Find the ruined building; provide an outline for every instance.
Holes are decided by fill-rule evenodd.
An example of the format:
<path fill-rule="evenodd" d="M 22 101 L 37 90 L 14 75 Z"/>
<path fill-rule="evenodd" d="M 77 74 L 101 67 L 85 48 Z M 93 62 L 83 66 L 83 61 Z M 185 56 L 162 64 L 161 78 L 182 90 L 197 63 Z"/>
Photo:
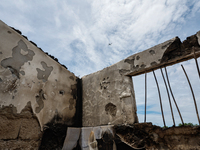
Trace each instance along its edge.
<path fill-rule="evenodd" d="M 179 127 L 163 128 L 155 126 L 150 123 L 139 123 L 137 118 L 135 97 L 132 80 L 132 76 L 141 74 L 196 57 L 200 57 L 200 32 L 194 35 L 189 37 L 183 42 L 177 37 L 139 53 L 133 55 L 100 71 L 79 78 L 72 73 L 64 66 L 60 64 L 52 56 L 45 53 L 32 42 L 30 41 L 17 30 L 8 26 L 0 20 L 0 149 L 41 149 L 88 150 L 100 150 L 163 149 L 200 149 L 200 127 L 183 126 Z"/>

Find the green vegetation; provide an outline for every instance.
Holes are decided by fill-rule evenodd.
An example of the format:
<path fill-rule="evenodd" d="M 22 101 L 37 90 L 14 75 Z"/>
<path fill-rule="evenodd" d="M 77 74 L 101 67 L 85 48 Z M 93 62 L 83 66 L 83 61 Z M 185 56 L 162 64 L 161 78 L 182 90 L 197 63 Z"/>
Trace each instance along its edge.
<path fill-rule="evenodd" d="M 195 127 L 193 126 L 198 126 L 198 124 L 188 123 L 184 123 L 184 126 L 190 126 Z M 179 123 L 178 127 L 179 126 L 183 126 L 183 124 Z"/>
<path fill-rule="evenodd" d="M 184 123 L 184 125 L 181 123 L 179 123 L 178 126 L 192 126 L 190 127 L 200 126 L 198 124 L 188 123 Z M 161 128 L 165 129 L 170 128 L 168 126 L 164 126 Z"/>
<path fill-rule="evenodd" d="M 162 128 L 166 129 L 170 127 L 167 126 L 163 126 Z"/>

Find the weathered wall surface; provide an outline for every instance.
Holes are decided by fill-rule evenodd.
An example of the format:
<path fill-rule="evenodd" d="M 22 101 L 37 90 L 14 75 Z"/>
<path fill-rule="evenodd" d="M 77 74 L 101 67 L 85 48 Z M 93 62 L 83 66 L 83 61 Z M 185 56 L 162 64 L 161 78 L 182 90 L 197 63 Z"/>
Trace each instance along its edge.
<path fill-rule="evenodd" d="M 11 150 L 18 149 L 38 149 L 40 145 L 42 136 L 42 134 L 39 123 L 36 116 L 33 114 L 30 101 L 27 104 L 20 113 L 17 113 L 17 109 L 13 105 L 7 106 L 2 107 L 0 110 L 0 149 L 2 150 L 7 149 Z"/>
<path fill-rule="evenodd" d="M 83 97 L 83 119 L 82 117 L 83 126 L 98 126 L 103 125 L 114 124 L 133 123 L 138 121 L 136 113 L 136 109 L 135 96 L 133 87 L 132 78 L 128 76 L 124 76 L 121 70 L 125 67 L 122 63 L 118 63 L 95 73 L 82 77 Z"/>
<path fill-rule="evenodd" d="M 76 110 L 77 92 L 77 78 L 76 76 L 47 55 L 37 47 L 15 31 L 0 21 L 0 109 L 2 109 L 6 106 L 10 106 L 11 105 L 16 108 L 16 113 L 20 113 L 29 102 L 34 114 L 36 115 L 42 130 L 44 125 L 52 120 L 55 116 L 59 116 L 62 122 L 70 126 L 74 123 L 74 118 Z"/>
<path fill-rule="evenodd" d="M 132 76 L 142 74 L 146 72 L 149 72 L 156 69 L 161 68 L 165 66 L 172 65 L 182 61 L 185 61 L 194 57 L 193 51 L 195 51 L 197 57 L 199 57 L 200 55 L 200 31 L 196 33 L 196 34 L 189 37 L 184 41 L 182 43 L 178 37 L 176 37 L 163 43 L 157 45 L 153 47 L 139 53 L 133 55 L 121 61 L 120 63 L 126 63 L 123 65 L 127 67 L 122 71 L 126 74 L 124 75 Z"/>

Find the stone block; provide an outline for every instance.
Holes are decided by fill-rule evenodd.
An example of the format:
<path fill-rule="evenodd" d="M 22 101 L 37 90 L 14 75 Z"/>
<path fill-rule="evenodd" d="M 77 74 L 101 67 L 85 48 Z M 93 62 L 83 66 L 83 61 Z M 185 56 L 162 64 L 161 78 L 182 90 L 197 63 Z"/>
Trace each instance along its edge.
<path fill-rule="evenodd" d="M 20 129 L 19 138 L 23 140 L 40 140 L 42 132 L 40 130 L 40 126 L 36 118 L 29 119 L 23 118 L 25 119 L 21 119 L 21 124 Z"/>
<path fill-rule="evenodd" d="M 40 145 L 40 141 L 28 140 L 29 141 L 16 140 L 12 140 L 6 141 L 0 140 L 0 149 L 3 150 L 38 150 Z"/>
<path fill-rule="evenodd" d="M 8 119 L 8 118 L 4 116 L 0 116 L 0 138 L 1 140 L 14 139 L 18 138 L 19 131 L 21 122 L 20 119 Z"/>

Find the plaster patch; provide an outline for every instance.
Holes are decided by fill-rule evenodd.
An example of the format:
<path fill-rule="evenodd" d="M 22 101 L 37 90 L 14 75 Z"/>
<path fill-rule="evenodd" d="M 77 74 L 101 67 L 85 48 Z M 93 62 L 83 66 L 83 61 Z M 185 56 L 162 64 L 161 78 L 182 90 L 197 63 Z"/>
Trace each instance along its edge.
<path fill-rule="evenodd" d="M 74 77 L 72 76 L 68 77 L 72 80 L 74 80 Z"/>
<path fill-rule="evenodd" d="M 107 105 L 106 103 L 105 109 L 106 113 L 111 115 L 112 117 L 116 116 L 117 109 L 116 105 L 115 105 L 112 103 L 108 103 Z"/>
<path fill-rule="evenodd" d="M 45 100 L 45 98 L 43 90 L 42 89 L 39 91 L 39 95 L 36 96 L 35 99 L 36 97 L 36 102 L 37 102 L 39 106 L 35 108 L 35 112 L 38 113 L 44 108 L 44 104 L 43 100 Z"/>
<path fill-rule="evenodd" d="M 72 110 L 74 106 L 75 102 L 75 101 L 72 97 L 69 101 L 70 105 L 69 106 L 69 110 Z"/>
<path fill-rule="evenodd" d="M 128 97 L 131 97 L 131 89 L 130 88 L 126 88 L 126 90 L 121 93 L 120 98 L 120 99 Z"/>
<path fill-rule="evenodd" d="M 18 77 L 12 73 L 10 69 L 6 68 L 7 69 L 3 68 L 5 69 L 1 72 L 0 73 L 0 84 L 1 82 L 0 87 L 0 92 L 4 92 L 4 93 L 9 91 L 13 91 L 16 87 L 18 82 Z"/>
<path fill-rule="evenodd" d="M 1 61 L 1 66 L 3 66 L 5 68 L 11 68 L 11 72 L 15 74 L 19 79 L 19 73 L 22 73 L 20 74 L 25 75 L 25 72 L 20 71 L 21 67 L 25 64 L 24 63 L 32 60 L 34 55 L 36 54 L 32 51 L 33 50 L 28 49 L 27 45 L 21 40 L 18 43 L 18 45 L 12 49 L 12 57 L 6 58 L 5 59 Z"/>
<path fill-rule="evenodd" d="M 109 77 L 105 78 L 104 78 L 102 82 L 100 84 L 100 89 L 107 89 L 110 83 L 108 80 L 109 80 Z"/>
<path fill-rule="evenodd" d="M 139 54 L 136 58 L 136 60 L 139 60 L 140 58 Z"/>
<path fill-rule="evenodd" d="M 153 61 L 155 62 L 151 62 L 151 66 L 156 65 L 157 65 L 157 62 Z"/>
<path fill-rule="evenodd" d="M 155 52 L 154 50 L 150 50 L 149 52 L 152 56 L 153 54 L 154 56 Z"/>
<path fill-rule="evenodd" d="M 50 75 L 53 69 L 53 67 L 52 66 L 48 67 L 46 63 L 43 61 L 42 60 L 41 64 L 45 71 L 42 70 L 38 68 L 36 68 L 37 72 L 38 72 L 37 77 L 38 79 L 44 81 L 42 82 L 46 82 L 48 79 L 48 78 Z"/>
<path fill-rule="evenodd" d="M 122 69 L 119 70 L 120 75 L 124 75 L 125 73 L 130 72 L 130 70 Z"/>
<path fill-rule="evenodd" d="M 162 46 L 161 48 L 164 49 L 173 43 L 171 42 L 167 43 L 167 44 Z"/>
<path fill-rule="evenodd" d="M 131 70 L 138 70 L 139 69 L 139 65 L 137 64 L 136 66 L 136 62 L 140 60 L 141 59 L 136 59 L 135 61 L 135 54 L 134 56 L 133 54 L 132 59 L 127 58 L 129 59 L 125 59 L 125 61 L 123 62 L 128 63 L 131 65 Z M 140 56 L 140 58 L 141 58 L 141 57 Z"/>

